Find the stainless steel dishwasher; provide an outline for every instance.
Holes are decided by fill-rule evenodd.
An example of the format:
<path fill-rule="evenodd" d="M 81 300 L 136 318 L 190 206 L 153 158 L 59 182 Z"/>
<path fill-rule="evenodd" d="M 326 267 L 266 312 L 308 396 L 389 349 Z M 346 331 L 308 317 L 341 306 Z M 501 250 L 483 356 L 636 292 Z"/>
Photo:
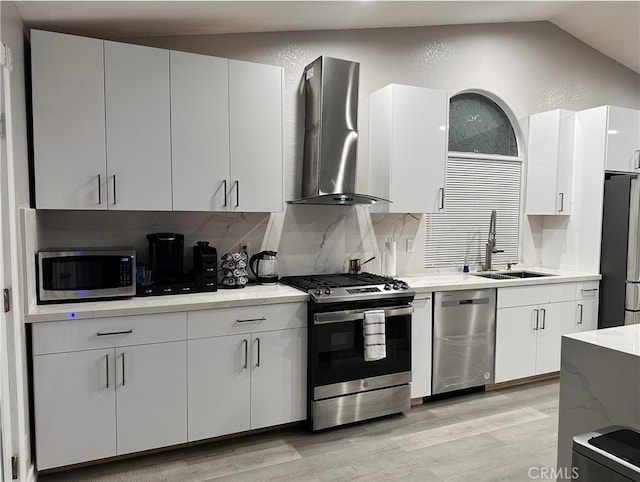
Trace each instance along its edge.
<path fill-rule="evenodd" d="M 432 394 L 437 394 L 494 383 L 495 327 L 496 315 L 496 289 L 480 289 L 445 292 L 436 292 L 434 296 L 433 341 L 433 359 Z"/>

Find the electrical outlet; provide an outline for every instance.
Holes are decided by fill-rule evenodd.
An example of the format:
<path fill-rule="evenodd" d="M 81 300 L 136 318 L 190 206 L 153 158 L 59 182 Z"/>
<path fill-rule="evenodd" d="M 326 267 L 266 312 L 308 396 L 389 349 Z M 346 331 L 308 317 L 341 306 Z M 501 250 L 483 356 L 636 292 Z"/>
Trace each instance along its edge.
<path fill-rule="evenodd" d="M 407 238 L 406 243 L 406 251 L 407 253 L 411 253 L 413 252 L 414 244 L 414 238 Z"/>
<path fill-rule="evenodd" d="M 248 257 L 249 256 L 250 250 L 250 243 L 246 241 L 241 241 L 239 244 L 239 251 L 242 253 L 246 253 Z"/>

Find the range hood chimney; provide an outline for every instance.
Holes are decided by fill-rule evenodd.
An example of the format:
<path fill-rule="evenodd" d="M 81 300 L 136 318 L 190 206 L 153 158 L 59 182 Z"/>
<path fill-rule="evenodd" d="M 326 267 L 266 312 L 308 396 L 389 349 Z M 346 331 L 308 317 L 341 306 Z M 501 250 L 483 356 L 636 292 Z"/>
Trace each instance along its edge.
<path fill-rule="evenodd" d="M 384 199 L 364 194 L 355 193 L 356 169 L 356 152 L 358 135 L 357 126 L 359 63 L 322 56 L 304 68 L 305 96 L 305 128 L 302 179 L 302 198 L 287 202 L 293 204 L 330 204 L 339 205 L 372 204 L 378 202 L 390 202 Z"/>

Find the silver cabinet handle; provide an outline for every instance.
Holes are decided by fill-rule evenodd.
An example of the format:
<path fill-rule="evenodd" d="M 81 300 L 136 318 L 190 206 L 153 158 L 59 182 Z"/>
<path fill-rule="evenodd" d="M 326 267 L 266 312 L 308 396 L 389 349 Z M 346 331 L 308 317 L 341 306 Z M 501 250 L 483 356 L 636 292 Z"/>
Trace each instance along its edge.
<path fill-rule="evenodd" d="M 444 187 L 440 187 L 442 188 L 439 188 L 439 210 L 443 210 L 444 208 L 444 204 L 445 196 Z"/>
<path fill-rule="evenodd" d="M 635 168 L 638 169 L 640 169 L 640 150 L 636 150 L 635 152 L 636 154 L 637 164 Z"/>
<path fill-rule="evenodd" d="M 114 335 L 131 334 L 134 332 L 132 331 L 134 330 L 130 329 L 126 331 L 105 332 L 97 332 L 97 336 L 110 336 Z"/>
<path fill-rule="evenodd" d="M 115 205 L 117 201 L 116 194 L 116 176 L 114 173 L 113 178 L 113 204 Z"/>
<path fill-rule="evenodd" d="M 583 306 L 582 304 L 578 304 L 579 312 L 579 318 L 577 322 L 578 325 L 581 325 L 583 322 Z"/>
<path fill-rule="evenodd" d="M 110 387 L 109 382 L 109 355 L 107 354 L 105 355 L 106 373 L 106 388 L 108 388 Z"/>
<path fill-rule="evenodd" d="M 225 178 L 223 181 L 224 199 L 223 207 L 225 207 L 228 205 L 227 194 L 227 181 Z"/>
<path fill-rule="evenodd" d="M 97 175 L 98 189 L 98 205 L 101 205 L 102 201 L 101 200 L 101 175 L 99 174 Z"/>
<path fill-rule="evenodd" d="M 235 181 L 236 189 L 236 202 L 235 207 L 239 207 L 239 181 L 237 180 Z"/>
<path fill-rule="evenodd" d="M 244 361 L 243 368 L 246 369 L 248 368 L 248 340 L 246 339 L 243 340 L 244 348 Z"/>
<path fill-rule="evenodd" d="M 545 329 L 546 319 L 546 311 L 545 309 L 541 309 L 542 315 L 542 322 L 541 329 L 543 330 Z"/>
<path fill-rule="evenodd" d="M 564 193 L 560 192 L 559 194 L 560 200 L 560 205 L 559 212 L 563 212 L 564 210 Z"/>
<path fill-rule="evenodd" d="M 598 291 L 598 288 L 593 288 L 595 289 L 581 289 L 581 293 L 596 292 Z"/>
<path fill-rule="evenodd" d="M 257 354 L 256 367 L 260 367 L 260 338 L 257 337 L 256 339 L 257 343 Z"/>
<path fill-rule="evenodd" d="M 125 386 L 125 354 L 123 351 L 122 356 L 122 386 Z"/>
<path fill-rule="evenodd" d="M 241 323 L 253 322 L 266 321 L 266 317 L 262 316 L 264 317 L 259 318 L 245 319 L 237 319 L 236 322 Z"/>
<path fill-rule="evenodd" d="M 535 320 L 534 331 L 537 331 L 539 328 L 539 311 L 538 309 L 534 309 L 535 316 Z"/>

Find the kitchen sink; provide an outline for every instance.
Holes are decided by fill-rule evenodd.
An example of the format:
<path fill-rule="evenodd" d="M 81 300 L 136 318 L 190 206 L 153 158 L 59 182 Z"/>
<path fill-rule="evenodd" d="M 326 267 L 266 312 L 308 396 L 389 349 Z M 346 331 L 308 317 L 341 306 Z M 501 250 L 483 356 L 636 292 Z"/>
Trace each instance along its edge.
<path fill-rule="evenodd" d="M 551 274 L 534 272 L 531 271 L 521 270 L 519 271 L 509 271 L 495 272 L 473 273 L 473 276 L 477 276 L 491 279 L 508 280 L 540 277 L 555 276 Z"/>

